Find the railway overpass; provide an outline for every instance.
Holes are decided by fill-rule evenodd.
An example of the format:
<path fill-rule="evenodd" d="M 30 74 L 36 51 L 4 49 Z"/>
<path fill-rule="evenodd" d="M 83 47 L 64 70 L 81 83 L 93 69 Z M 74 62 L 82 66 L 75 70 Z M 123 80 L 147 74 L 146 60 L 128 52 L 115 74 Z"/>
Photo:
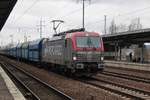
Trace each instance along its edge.
<path fill-rule="evenodd" d="M 150 28 L 146 28 L 148 29 L 142 29 L 133 31 L 129 31 L 123 32 L 112 34 L 103 35 L 103 39 L 105 48 L 106 54 L 109 52 L 113 52 L 114 54 L 114 59 L 117 60 L 119 58 L 121 61 L 121 52 L 122 48 L 127 47 L 128 47 L 134 44 L 137 45 L 142 48 L 141 51 L 141 62 L 143 62 L 144 48 L 144 43 L 149 42 L 150 42 Z M 118 51 L 120 51 L 120 54 L 118 54 Z"/>
<path fill-rule="evenodd" d="M 5 23 L 11 12 L 15 5 L 17 1 L 18 0 L 0 0 L 0 32 Z"/>

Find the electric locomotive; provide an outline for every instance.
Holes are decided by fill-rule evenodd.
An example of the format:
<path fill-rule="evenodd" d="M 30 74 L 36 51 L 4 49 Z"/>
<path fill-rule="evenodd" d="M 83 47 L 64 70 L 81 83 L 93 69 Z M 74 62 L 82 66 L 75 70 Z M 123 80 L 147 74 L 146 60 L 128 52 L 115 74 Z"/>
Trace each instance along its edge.
<path fill-rule="evenodd" d="M 47 63 L 50 64 L 51 67 L 57 69 L 61 69 L 67 73 L 72 74 L 74 74 L 78 76 L 86 75 L 90 76 L 96 74 L 100 71 L 103 71 L 104 67 L 104 64 L 103 59 L 104 61 L 103 53 L 104 49 L 103 42 L 101 37 L 98 33 L 92 32 L 88 32 L 81 28 L 82 29 L 77 29 L 71 30 L 56 34 L 50 39 L 44 42 L 42 46 L 42 59 L 41 59 L 43 63 Z"/>

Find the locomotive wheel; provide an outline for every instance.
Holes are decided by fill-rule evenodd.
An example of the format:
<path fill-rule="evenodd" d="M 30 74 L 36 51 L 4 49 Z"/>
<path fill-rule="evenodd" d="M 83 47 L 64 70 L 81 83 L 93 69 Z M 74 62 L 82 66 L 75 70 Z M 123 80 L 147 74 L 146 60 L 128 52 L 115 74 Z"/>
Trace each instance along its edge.
<path fill-rule="evenodd" d="M 65 67 L 64 70 L 64 74 L 68 76 L 69 74 L 69 69 Z"/>
<path fill-rule="evenodd" d="M 72 69 L 68 68 L 65 67 L 64 70 L 64 74 L 69 77 L 72 77 L 73 76 Z"/>

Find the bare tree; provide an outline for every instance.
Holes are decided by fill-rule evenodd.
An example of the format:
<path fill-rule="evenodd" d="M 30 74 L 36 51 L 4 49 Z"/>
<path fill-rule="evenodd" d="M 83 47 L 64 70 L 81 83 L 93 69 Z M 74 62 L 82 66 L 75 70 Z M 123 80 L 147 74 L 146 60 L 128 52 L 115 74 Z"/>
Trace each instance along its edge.
<path fill-rule="evenodd" d="M 136 18 L 132 20 L 131 21 L 130 25 L 128 26 L 128 30 L 131 31 L 135 30 L 142 29 L 142 25 L 140 21 L 140 20 L 139 16 L 138 18 Z"/>
<path fill-rule="evenodd" d="M 121 24 L 117 26 L 117 32 L 123 32 L 128 30 L 127 25 L 126 24 L 122 24 L 121 22 Z"/>
<path fill-rule="evenodd" d="M 110 25 L 109 29 L 109 33 L 112 34 L 116 33 L 117 27 L 115 23 L 114 19 L 113 19 Z"/>

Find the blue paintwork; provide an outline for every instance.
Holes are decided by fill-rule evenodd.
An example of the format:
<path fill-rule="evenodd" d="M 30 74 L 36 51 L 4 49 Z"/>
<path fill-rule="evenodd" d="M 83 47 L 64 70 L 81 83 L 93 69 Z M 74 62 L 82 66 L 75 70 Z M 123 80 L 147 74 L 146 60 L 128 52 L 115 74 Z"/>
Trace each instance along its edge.
<path fill-rule="evenodd" d="M 16 57 L 16 46 L 12 48 L 12 56 L 15 57 Z"/>
<path fill-rule="evenodd" d="M 23 43 L 21 47 L 21 55 L 22 59 L 28 60 L 29 52 L 28 53 L 29 42 L 25 43 Z"/>
<path fill-rule="evenodd" d="M 22 44 L 20 44 L 22 43 L 18 44 L 16 48 L 17 48 L 16 51 L 16 56 L 17 58 L 21 58 L 22 57 L 21 54 L 21 48 Z"/>
<path fill-rule="evenodd" d="M 16 47 L 13 47 L 9 48 L 8 52 L 9 50 L 9 55 L 13 57 L 17 56 L 16 55 Z"/>
<path fill-rule="evenodd" d="M 42 41 L 45 39 L 38 39 L 40 40 L 36 40 L 29 43 L 29 59 L 30 61 L 39 62 L 41 61 L 41 55 L 42 45 Z"/>
<path fill-rule="evenodd" d="M 5 51 L 7 54 L 8 55 L 16 58 L 19 59 L 17 60 L 22 59 L 34 62 L 41 63 L 41 59 L 42 55 L 41 57 L 42 53 L 41 55 L 42 51 L 42 47 L 43 47 L 42 45 L 44 40 L 46 40 L 46 38 L 42 38 L 44 39 L 40 39 L 33 41 L 24 43 L 20 43 L 15 46 L 11 48 L 6 49 Z"/>

